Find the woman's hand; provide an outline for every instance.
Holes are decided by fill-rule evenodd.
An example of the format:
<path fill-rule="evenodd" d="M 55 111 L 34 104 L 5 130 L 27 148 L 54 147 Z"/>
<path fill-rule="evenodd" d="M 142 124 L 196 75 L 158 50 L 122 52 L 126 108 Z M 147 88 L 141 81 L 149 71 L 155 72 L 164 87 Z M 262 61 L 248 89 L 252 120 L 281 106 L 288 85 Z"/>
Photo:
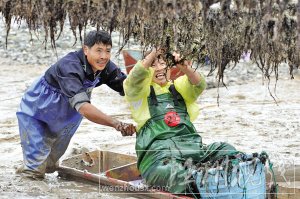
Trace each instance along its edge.
<path fill-rule="evenodd" d="M 153 48 L 151 52 L 142 60 L 142 63 L 145 68 L 147 68 L 151 67 L 156 58 L 163 53 L 163 49 L 159 48 Z"/>
<path fill-rule="evenodd" d="M 179 56 L 181 55 L 175 52 L 171 55 L 173 55 L 176 63 L 176 67 L 180 69 L 183 73 L 187 74 L 187 73 L 195 71 L 192 68 L 192 61 L 190 60 L 182 60 L 182 57 Z"/>
<path fill-rule="evenodd" d="M 199 73 L 195 71 L 196 70 L 192 68 L 192 61 L 190 60 L 183 60 L 179 53 L 174 52 L 173 55 L 176 63 L 176 67 L 180 69 L 184 74 L 186 74 L 189 79 L 190 83 L 194 85 L 198 85 L 200 83 L 201 77 Z"/>

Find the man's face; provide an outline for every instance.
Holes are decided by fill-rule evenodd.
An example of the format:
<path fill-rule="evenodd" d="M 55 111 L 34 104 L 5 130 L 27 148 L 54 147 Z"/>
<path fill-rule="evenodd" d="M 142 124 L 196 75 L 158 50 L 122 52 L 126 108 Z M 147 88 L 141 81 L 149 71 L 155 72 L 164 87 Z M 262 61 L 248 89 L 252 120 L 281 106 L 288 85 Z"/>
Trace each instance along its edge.
<path fill-rule="evenodd" d="M 153 62 L 152 67 L 154 69 L 154 73 L 152 81 L 162 86 L 166 85 L 167 83 L 170 78 L 170 70 L 167 66 L 165 61 L 162 59 L 157 59 Z"/>
<path fill-rule="evenodd" d="M 84 54 L 86 55 L 87 59 L 87 60 L 92 67 L 93 71 L 95 72 L 98 70 L 103 70 L 110 59 L 111 57 L 111 45 L 106 45 L 102 43 L 101 43 L 93 45 L 90 49 L 88 46 L 84 46 Z"/>

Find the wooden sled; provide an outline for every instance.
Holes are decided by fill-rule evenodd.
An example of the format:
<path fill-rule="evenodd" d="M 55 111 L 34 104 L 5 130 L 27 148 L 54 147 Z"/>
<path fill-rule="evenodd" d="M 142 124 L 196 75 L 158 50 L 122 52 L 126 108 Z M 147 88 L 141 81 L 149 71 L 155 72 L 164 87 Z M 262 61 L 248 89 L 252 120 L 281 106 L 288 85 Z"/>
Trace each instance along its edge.
<path fill-rule="evenodd" d="M 180 195 L 175 195 L 162 190 L 151 189 L 145 186 L 140 175 L 140 173 L 137 168 L 137 159 L 135 156 L 107 151 L 103 151 L 95 150 L 97 151 L 88 152 L 68 158 L 63 160 L 58 170 L 59 174 L 66 177 L 70 176 L 83 179 L 94 182 L 100 185 L 104 185 L 112 187 L 115 192 L 128 192 L 134 196 L 143 195 L 143 198 L 176 199 L 174 198 L 191 199 L 191 197 Z M 277 197 L 279 199 L 296 199 L 300 198 L 300 176 L 298 175 L 300 171 L 300 167 L 293 167 L 295 168 L 285 169 L 285 175 L 280 172 L 275 170 L 275 175 L 279 190 Z M 267 172 L 267 188 L 269 187 L 268 182 L 271 182 L 270 177 L 271 179 L 270 173 Z M 273 195 L 268 195 L 268 198 L 277 198 Z M 290 180 L 290 184 L 286 182 Z"/>

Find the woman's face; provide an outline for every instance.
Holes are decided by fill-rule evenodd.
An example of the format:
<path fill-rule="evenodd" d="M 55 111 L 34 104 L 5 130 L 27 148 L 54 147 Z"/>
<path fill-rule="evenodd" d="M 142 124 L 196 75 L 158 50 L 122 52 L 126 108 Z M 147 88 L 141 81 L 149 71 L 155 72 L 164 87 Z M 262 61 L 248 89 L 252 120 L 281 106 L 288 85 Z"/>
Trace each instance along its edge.
<path fill-rule="evenodd" d="M 165 61 L 161 58 L 158 58 L 153 62 L 152 67 L 154 69 L 154 73 L 152 81 L 162 86 L 166 85 L 168 81 L 170 78 L 170 70 Z"/>

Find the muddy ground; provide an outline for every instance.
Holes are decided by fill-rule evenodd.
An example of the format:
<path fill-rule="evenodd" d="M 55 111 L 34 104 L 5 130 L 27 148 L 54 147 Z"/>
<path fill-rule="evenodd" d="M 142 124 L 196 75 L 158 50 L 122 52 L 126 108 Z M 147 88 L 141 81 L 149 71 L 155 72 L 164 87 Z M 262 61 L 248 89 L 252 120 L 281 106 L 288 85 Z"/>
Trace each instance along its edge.
<path fill-rule="evenodd" d="M 245 152 L 254 152 L 267 151 L 275 165 L 300 165 L 300 152 L 300 126 L 299 122 L 300 110 L 300 96 L 299 87 L 300 79 L 297 75 L 295 80 L 291 80 L 287 77 L 282 77 L 277 84 L 276 99 L 277 103 L 271 98 L 266 85 L 259 80 L 242 85 L 219 88 L 220 102 L 218 107 L 217 100 L 217 89 L 206 90 L 198 101 L 201 107 L 201 114 L 195 122 L 195 126 L 200 133 L 205 143 L 209 143 L 217 141 L 225 141 L 230 143 Z M 30 181 L 22 178 L 14 173 L 16 167 L 22 163 L 22 156 L 15 113 L 22 94 L 33 79 L 42 73 L 47 67 L 33 67 L 29 65 L 24 65 L 5 59 L 0 59 L 1 68 L 0 79 L 1 83 L 0 124 L 0 188 L 2 193 L 1 197 L 8 198 L 12 197 L 35 198 L 65 198 L 94 197 L 113 198 L 117 197 L 101 193 L 97 195 L 99 190 L 97 186 L 61 179 L 55 174 L 48 175 L 44 181 Z M 122 137 L 118 132 L 111 128 L 94 124 L 85 119 L 72 140 L 65 157 L 80 153 L 83 148 L 90 150 L 98 149 L 115 151 L 123 153 L 134 154 L 134 147 L 135 137 Z M 93 95 L 93 103 L 106 113 L 126 122 L 132 122 L 127 105 L 122 97 L 111 91 L 108 87 L 104 86 L 96 89 Z"/>
<path fill-rule="evenodd" d="M 205 91 L 198 101 L 201 108 L 201 114 L 194 123 L 198 131 L 203 138 L 204 143 L 219 141 L 229 142 L 240 150 L 248 153 L 266 151 L 276 167 L 292 167 L 300 164 L 300 88 L 300 76 L 296 70 L 295 79 L 291 80 L 288 74 L 288 68 L 285 64 L 280 67 L 280 78 L 277 83 L 276 92 L 274 92 L 275 82 L 273 78 L 269 87 L 276 101 L 270 95 L 267 81 L 263 81 L 261 74 L 252 63 L 243 63 L 226 73 L 226 80 L 229 86 L 218 89 L 212 88 Z M 1 35 L 0 64 L 0 155 L 0 198 L 119 198 L 129 198 L 135 196 L 121 195 L 101 192 L 98 186 L 68 179 L 63 179 L 57 176 L 57 173 L 47 175 L 44 181 L 33 181 L 22 178 L 15 173 L 15 168 L 22 164 L 22 155 L 18 130 L 17 121 L 15 114 L 22 95 L 31 82 L 45 71 L 53 60 L 57 59 L 51 50 L 44 51 L 42 45 L 28 42 L 23 36 L 24 32 L 12 29 L 12 35 L 10 39 L 9 49 L 4 49 L 3 34 Z M 109 127 L 94 124 L 84 119 L 81 125 L 72 140 L 66 153 L 62 159 L 79 153 L 83 150 L 108 150 L 128 154 L 135 154 L 134 147 L 135 137 L 122 137 L 120 133 Z M 123 98 L 106 87 L 106 85 L 93 90 L 92 102 L 104 112 L 126 122 L 132 122 L 128 107 Z M 77 49 L 67 43 L 63 43 L 58 48 L 58 55 L 62 55 L 69 49 Z M 113 58 L 122 67 L 122 56 Z M 211 85 L 217 83 L 213 76 L 208 79 Z M 218 105 L 217 98 L 218 92 L 220 97 Z M 204 74 L 208 71 L 203 69 Z"/>

